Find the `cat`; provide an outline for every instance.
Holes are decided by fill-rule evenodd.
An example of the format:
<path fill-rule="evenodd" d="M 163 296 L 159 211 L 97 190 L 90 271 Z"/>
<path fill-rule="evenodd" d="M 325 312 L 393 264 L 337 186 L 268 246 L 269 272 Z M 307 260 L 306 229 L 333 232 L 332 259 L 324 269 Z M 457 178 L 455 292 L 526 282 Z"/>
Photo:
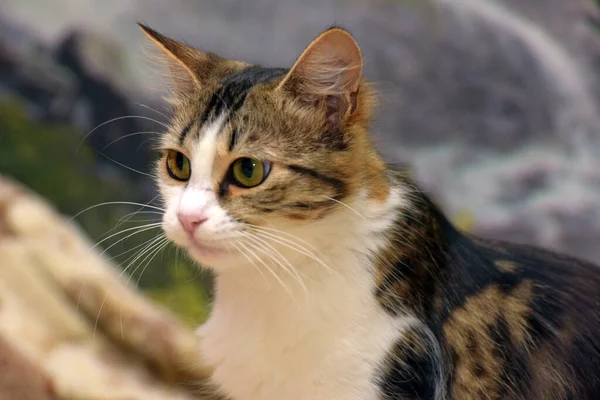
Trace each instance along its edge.
<path fill-rule="evenodd" d="M 600 268 L 583 261 L 532 247 L 478 238 L 456 229 L 428 196 L 411 180 L 407 171 L 386 165 L 369 136 L 369 126 L 376 104 L 373 88 L 363 78 L 361 49 L 351 34 L 338 26 L 327 30 L 311 42 L 290 69 L 269 68 L 231 60 L 187 46 L 140 24 L 161 54 L 170 76 L 172 120 L 160 143 L 162 156 L 156 167 L 157 182 L 164 203 L 163 228 L 167 237 L 200 265 L 215 272 L 215 299 L 209 319 L 198 330 L 200 351 L 213 370 L 213 382 L 226 397 L 237 400 L 548 399 L 600 399 Z"/>

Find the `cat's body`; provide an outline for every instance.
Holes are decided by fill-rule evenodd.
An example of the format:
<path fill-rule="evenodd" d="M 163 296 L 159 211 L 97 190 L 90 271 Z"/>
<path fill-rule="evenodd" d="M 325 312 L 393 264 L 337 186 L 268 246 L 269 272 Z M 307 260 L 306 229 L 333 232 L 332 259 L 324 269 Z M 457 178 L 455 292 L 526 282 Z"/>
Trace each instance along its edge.
<path fill-rule="evenodd" d="M 167 237 L 186 249 L 194 259 L 216 271 L 215 303 L 209 320 L 199 329 L 200 350 L 214 370 L 213 379 L 223 393 L 235 400 L 270 399 L 310 400 L 473 399 L 600 399 L 600 268 L 577 260 L 527 247 L 485 241 L 459 233 L 405 174 L 388 169 L 372 147 L 367 131 L 371 104 L 369 87 L 361 79 L 361 53 L 351 36 L 341 29 L 330 29 L 313 42 L 290 71 L 252 66 L 193 50 L 144 27 L 145 32 L 171 57 L 169 65 L 176 80 L 173 123 L 161 144 L 165 154 L 158 167 L 159 182 L 166 207 L 164 226 Z"/>

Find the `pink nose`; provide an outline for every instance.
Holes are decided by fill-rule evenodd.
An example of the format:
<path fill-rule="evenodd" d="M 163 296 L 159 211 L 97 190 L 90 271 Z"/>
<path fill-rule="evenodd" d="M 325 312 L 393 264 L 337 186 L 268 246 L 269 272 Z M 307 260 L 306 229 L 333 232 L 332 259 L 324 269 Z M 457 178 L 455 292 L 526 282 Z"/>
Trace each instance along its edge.
<path fill-rule="evenodd" d="M 177 216 L 184 230 L 190 235 L 194 233 L 197 228 L 207 220 L 207 218 L 201 215 L 196 214 L 178 213 Z"/>

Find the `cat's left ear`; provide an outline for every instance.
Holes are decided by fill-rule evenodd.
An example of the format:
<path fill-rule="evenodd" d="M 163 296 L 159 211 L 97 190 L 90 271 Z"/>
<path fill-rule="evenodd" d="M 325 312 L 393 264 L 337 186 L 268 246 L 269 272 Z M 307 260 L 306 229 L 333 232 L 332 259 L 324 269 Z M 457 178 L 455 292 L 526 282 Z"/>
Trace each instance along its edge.
<path fill-rule="evenodd" d="M 138 23 L 138 25 L 150 40 L 157 46 L 160 51 L 160 62 L 168 66 L 173 85 L 173 89 L 177 92 L 186 92 L 195 89 L 201 89 L 217 68 L 224 60 L 215 54 L 201 51 L 169 38 L 150 28 L 142 24 Z"/>
<path fill-rule="evenodd" d="M 327 119 L 334 124 L 339 124 L 356 111 L 358 104 L 358 92 L 362 74 L 362 57 L 360 49 L 354 38 L 346 31 L 340 28 L 331 28 L 320 35 L 309 45 L 280 84 L 278 89 L 288 91 L 302 101 L 322 109 Z"/>

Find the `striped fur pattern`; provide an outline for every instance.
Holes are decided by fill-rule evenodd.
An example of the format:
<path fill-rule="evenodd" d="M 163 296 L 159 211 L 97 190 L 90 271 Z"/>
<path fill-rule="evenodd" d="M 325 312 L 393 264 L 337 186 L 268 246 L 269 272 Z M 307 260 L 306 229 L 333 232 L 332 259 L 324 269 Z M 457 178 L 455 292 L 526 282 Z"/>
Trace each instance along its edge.
<path fill-rule="evenodd" d="M 167 174 L 165 157 L 157 164 L 157 179 L 165 205 L 163 224 L 167 236 L 200 264 L 216 272 L 216 298 L 210 320 L 199 328 L 200 350 L 214 369 L 213 380 L 226 396 L 239 400 L 263 399 L 358 400 L 527 399 L 536 400 L 599 399 L 600 391 L 600 268 L 582 261 L 534 248 L 476 238 L 458 231 L 405 173 L 387 167 L 375 150 L 367 130 L 374 102 L 370 86 L 361 79 L 362 57 L 356 41 L 344 29 L 332 28 L 314 40 L 291 69 L 269 68 L 228 60 L 190 48 L 143 26 L 143 30 L 161 50 L 173 78 L 173 119 L 161 142 L 162 150 L 179 152 L 190 160 L 191 176 L 185 181 L 174 180 Z M 239 187 L 231 177 L 231 166 L 242 156 L 268 161 L 270 169 L 263 182 L 252 188 Z"/>

